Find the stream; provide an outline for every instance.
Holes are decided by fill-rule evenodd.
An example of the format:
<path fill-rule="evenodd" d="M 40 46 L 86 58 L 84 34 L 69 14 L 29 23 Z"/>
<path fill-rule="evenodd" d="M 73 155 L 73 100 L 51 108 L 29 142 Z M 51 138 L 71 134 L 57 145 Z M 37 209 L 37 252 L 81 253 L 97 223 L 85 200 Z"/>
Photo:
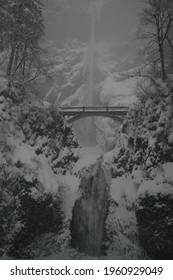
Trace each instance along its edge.
<path fill-rule="evenodd" d="M 92 257 L 108 259 L 138 259 L 145 258 L 144 253 L 139 244 L 138 237 L 137 223 L 133 204 L 135 197 L 135 190 L 133 184 L 124 176 L 116 178 L 111 178 L 111 161 L 114 153 L 110 152 L 104 154 L 98 147 L 86 148 L 87 147 L 81 149 L 81 158 L 74 168 L 75 172 L 80 172 L 81 179 L 79 187 L 79 193 L 80 193 L 75 202 L 72 211 L 72 217 L 70 227 L 72 241 L 71 242 L 72 247 L 89 258 Z"/>

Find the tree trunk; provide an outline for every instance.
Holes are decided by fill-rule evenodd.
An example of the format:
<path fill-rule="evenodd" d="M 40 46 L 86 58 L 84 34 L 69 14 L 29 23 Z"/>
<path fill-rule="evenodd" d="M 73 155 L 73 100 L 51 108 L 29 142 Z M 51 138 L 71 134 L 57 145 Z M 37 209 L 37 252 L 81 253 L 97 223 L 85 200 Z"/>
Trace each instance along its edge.
<path fill-rule="evenodd" d="M 173 55 L 173 44 L 170 39 L 171 38 L 167 37 L 167 40 L 171 49 Z"/>
<path fill-rule="evenodd" d="M 19 54 L 20 49 L 19 45 L 17 45 L 15 55 L 14 66 L 14 68 L 15 70 L 18 64 L 19 56 Z"/>
<path fill-rule="evenodd" d="M 22 67 L 22 76 L 23 82 L 25 79 L 25 71 L 26 65 L 26 61 L 24 60 Z"/>
<path fill-rule="evenodd" d="M 167 78 L 165 67 L 165 59 L 164 54 L 163 43 L 162 45 L 159 41 L 159 51 L 160 57 L 161 67 L 162 77 L 162 81 L 165 82 Z"/>
<path fill-rule="evenodd" d="M 173 65 L 173 44 L 168 36 L 167 39 L 169 45 L 171 49 L 172 55 L 172 67 Z"/>
<path fill-rule="evenodd" d="M 11 76 L 12 71 L 13 67 L 15 52 L 15 46 L 12 46 L 12 47 L 9 60 L 7 70 L 7 77 L 10 78 Z"/>
<path fill-rule="evenodd" d="M 165 82 L 167 78 L 165 67 L 165 63 L 164 48 L 164 37 L 163 33 L 164 35 L 163 25 L 159 22 L 161 21 L 160 16 L 156 18 L 157 37 L 157 40 L 159 52 L 161 67 L 162 81 Z M 159 14 L 160 14 L 160 9 L 159 10 Z M 160 5 L 160 2 L 159 3 Z"/>

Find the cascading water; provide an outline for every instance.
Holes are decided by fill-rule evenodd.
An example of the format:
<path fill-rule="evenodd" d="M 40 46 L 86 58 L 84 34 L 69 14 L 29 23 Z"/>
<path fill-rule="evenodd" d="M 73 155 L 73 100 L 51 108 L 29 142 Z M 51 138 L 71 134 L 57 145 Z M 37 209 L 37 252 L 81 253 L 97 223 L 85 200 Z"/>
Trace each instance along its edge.
<path fill-rule="evenodd" d="M 96 29 L 98 22 L 100 18 L 100 13 L 102 8 L 103 2 L 103 0 L 92 0 L 92 1 L 89 8 L 90 22 L 90 41 L 85 60 L 84 72 L 86 73 L 87 80 L 86 80 L 84 96 L 83 102 L 83 106 L 94 106 L 98 105 L 97 87 L 96 76 L 96 72 L 98 72 L 97 66 L 97 62 L 96 55 L 97 57 L 96 42 Z M 87 146 L 94 146 L 97 144 L 96 137 L 96 126 L 94 120 L 93 122 L 93 118 L 88 118 L 90 119 L 83 119 L 81 125 L 79 121 L 79 125 L 76 129 L 77 132 L 79 127 L 79 126 L 83 126 L 80 129 L 79 135 L 78 132 L 77 134 L 82 145 Z"/>
<path fill-rule="evenodd" d="M 91 37 L 90 44 L 89 61 L 89 92 L 88 105 L 91 106 L 93 105 L 94 86 L 94 63 L 95 45 L 95 19 L 96 21 L 95 14 L 95 5 L 94 0 L 91 5 Z"/>
<path fill-rule="evenodd" d="M 100 256 L 102 253 L 103 240 L 104 236 L 105 222 L 107 217 L 109 205 L 109 194 L 111 182 L 110 168 L 103 163 L 103 159 L 101 156 L 96 165 L 90 168 L 83 174 L 80 186 L 81 197 L 76 202 L 74 206 L 71 224 L 71 229 L 72 245 L 80 251 L 90 256 Z M 96 48 L 95 31 L 96 23 L 99 18 L 103 2 L 103 0 L 93 0 L 90 6 L 91 24 L 91 36 L 86 66 L 87 74 L 89 71 L 85 101 L 85 105 L 91 106 L 96 105 L 96 89 L 94 75 L 95 75 L 96 61 Z M 89 127 L 88 139 L 91 143 L 91 138 L 89 135 L 93 136 L 91 132 L 95 130 L 93 120 L 86 120 L 85 124 L 83 120 L 83 124 L 86 132 Z"/>
<path fill-rule="evenodd" d="M 103 0 L 92 0 L 92 2 L 90 6 L 91 24 L 91 33 L 89 49 L 89 79 L 88 94 L 89 92 L 88 101 L 88 105 L 91 106 L 96 105 L 94 104 L 96 99 L 95 94 L 95 89 L 94 76 L 96 64 L 95 58 L 96 52 L 96 38 L 95 34 L 96 24 L 100 17 L 100 13 L 103 5 Z"/>
<path fill-rule="evenodd" d="M 104 235 L 105 221 L 107 217 L 109 205 L 109 196 L 111 180 L 110 169 L 107 165 L 103 163 L 103 158 L 101 157 L 95 166 L 84 172 L 81 182 L 80 187 L 81 196 L 76 202 L 74 206 L 71 224 L 71 229 L 72 245 L 80 251 L 90 256 L 100 256 L 102 253 L 102 248 Z"/>

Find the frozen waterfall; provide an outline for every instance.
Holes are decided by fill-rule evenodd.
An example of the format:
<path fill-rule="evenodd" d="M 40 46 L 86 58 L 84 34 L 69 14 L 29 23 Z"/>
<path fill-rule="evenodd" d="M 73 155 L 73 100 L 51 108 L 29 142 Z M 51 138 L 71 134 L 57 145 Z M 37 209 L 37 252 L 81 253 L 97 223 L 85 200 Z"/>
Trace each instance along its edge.
<path fill-rule="evenodd" d="M 100 158 L 95 166 L 91 166 L 88 170 L 84 172 L 81 182 L 79 190 L 81 192 L 81 196 L 76 202 L 74 206 L 71 224 L 72 245 L 80 251 L 90 256 L 100 256 L 102 253 L 102 247 L 104 235 L 105 221 L 106 220 L 109 206 L 109 196 L 111 181 L 110 169 L 107 165 L 103 163 L 102 156 Z"/>

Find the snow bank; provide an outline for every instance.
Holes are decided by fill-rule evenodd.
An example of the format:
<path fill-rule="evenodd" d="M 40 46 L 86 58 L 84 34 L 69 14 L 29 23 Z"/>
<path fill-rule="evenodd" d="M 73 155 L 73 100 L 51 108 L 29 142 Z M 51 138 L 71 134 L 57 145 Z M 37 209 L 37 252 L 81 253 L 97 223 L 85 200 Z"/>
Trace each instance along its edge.
<path fill-rule="evenodd" d="M 110 194 L 114 201 L 118 202 L 116 203 L 121 203 L 123 199 L 123 197 L 127 197 L 128 201 L 132 203 L 135 201 L 137 194 L 137 186 L 133 180 L 132 180 L 130 176 L 129 177 L 121 176 L 123 177 L 118 177 L 114 179 L 112 179 L 111 188 Z"/>
<path fill-rule="evenodd" d="M 59 192 L 63 202 L 63 208 L 65 215 L 65 219 L 68 220 L 71 216 L 73 205 L 79 194 L 78 191 L 80 181 L 78 177 L 67 174 L 68 175 L 55 174 L 52 170 L 47 158 L 43 155 L 36 155 L 34 148 L 27 144 L 16 141 L 13 138 L 12 142 L 15 147 L 13 154 L 12 160 L 13 164 L 17 163 L 19 161 L 24 164 L 28 166 L 36 176 L 38 180 L 44 187 L 44 191 L 47 192 L 55 193 L 55 194 Z M 30 179 L 28 174 L 26 174 L 28 180 Z"/>
<path fill-rule="evenodd" d="M 156 194 L 161 193 L 164 195 L 172 193 L 173 195 L 173 163 L 171 162 L 169 162 L 162 165 L 155 170 L 156 175 L 155 176 L 154 180 L 144 180 L 140 186 L 137 193 L 137 197 L 138 197 L 147 193 L 154 195 L 158 195 Z"/>
<path fill-rule="evenodd" d="M 93 147 L 84 147 L 80 150 L 79 155 L 79 159 L 75 165 L 73 169 L 73 173 L 78 173 L 81 169 L 85 167 L 89 167 L 91 164 L 95 163 L 100 156 L 101 155 L 103 154 L 103 151 L 97 146 Z"/>
<path fill-rule="evenodd" d="M 133 78 L 124 80 L 119 80 L 117 74 L 111 74 L 113 75 L 109 75 L 102 83 L 102 89 L 100 94 L 100 98 L 102 102 L 111 102 L 111 105 L 129 105 L 135 102 L 136 99 L 134 95 L 135 90 L 137 83 L 137 79 Z"/>

